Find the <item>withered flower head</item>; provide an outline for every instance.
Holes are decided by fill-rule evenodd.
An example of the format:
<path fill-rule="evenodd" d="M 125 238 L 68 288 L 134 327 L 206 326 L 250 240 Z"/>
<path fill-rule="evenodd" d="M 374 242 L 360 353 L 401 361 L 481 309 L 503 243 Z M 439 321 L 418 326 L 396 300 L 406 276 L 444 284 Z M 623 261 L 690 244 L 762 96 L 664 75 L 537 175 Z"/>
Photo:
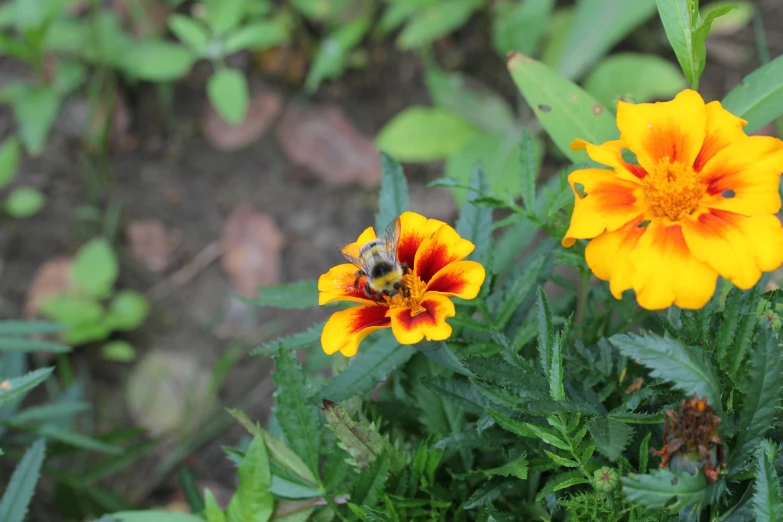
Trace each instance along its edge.
<path fill-rule="evenodd" d="M 692 463 L 696 462 L 703 463 L 703 472 L 710 482 L 716 481 L 719 475 L 721 466 L 725 467 L 723 445 L 718 433 L 718 426 L 722 419 L 713 414 L 713 408 L 707 402 L 706 397 L 699 399 L 695 393 L 693 399 L 682 401 L 679 411 L 667 410 L 663 440 L 664 444 L 661 450 L 652 449 L 651 453 L 662 458 L 660 468 L 667 468 L 675 455 L 679 453 Z"/>

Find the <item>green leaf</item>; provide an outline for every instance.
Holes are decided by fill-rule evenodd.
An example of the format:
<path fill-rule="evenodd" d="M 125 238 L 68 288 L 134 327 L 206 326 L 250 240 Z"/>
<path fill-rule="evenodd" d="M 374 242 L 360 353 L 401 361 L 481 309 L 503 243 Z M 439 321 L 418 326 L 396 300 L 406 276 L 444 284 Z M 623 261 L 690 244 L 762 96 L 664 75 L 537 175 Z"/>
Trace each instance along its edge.
<path fill-rule="evenodd" d="M 444 449 L 448 448 L 459 449 L 492 448 L 497 448 L 512 443 L 518 439 L 501 431 L 472 431 L 455 432 L 440 440 L 433 446 L 438 449 Z"/>
<path fill-rule="evenodd" d="M 8 421 L 11 424 L 38 423 L 64 417 L 72 417 L 91 409 L 91 405 L 87 402 L 75 401 L 74 402 L 47 404 L 28 408 L 12 416 Z"/>
<path fill-rule="evenodd" d="M 167 20 L 167 25 L 177 38 L 183 43 L 190 47 L 195 51 L 200 53 L 206 47 L 210 40 L 210 36 L 208 31 L 201 21 L 176 13 L 169 16 Z"/>
<path fill-rule="evenodd" d="M 608 339 L 622 354 L 632 358 L 640 364 L 649 368 L 652 376 L 670 382 L 673 386 L 689 395 L 696 394 L 700 397 L 706 396 L 717 413 L 722 411 L 720 388 L 717 378 L 702 354 L 685 346 L 681 341 L 671 338 L 665 338 L 650 334 L 635 335 L 631 334 L 619 334 Z"/>
<path fill-rule="evenodd" d="M 304 331 L 270 341 L 264 343 L 258 347 L 250 351 L 250 355 L 271 355 L 276 351 L 278 346 L 282 344 L 282 346 L 288 349 L 294 349 L 306 347 L 314 344 L 320 342 L 320 340 L 325 323 L 325 321 L 316 324 Z"/>
<path fill-rule="evenodd" d="M 555 454 L 547 450 L 544 450 L 545 454 L 556 464 L 560 466 L 575 468 L 579 467 L 580 463 L 571 459 L 565 458 Z"/>
<path fill-rule="evenodd" d="M 34 156 L 40 155 L 44 149 L 51 129 L 59 112 L 60 100 L 55 90 L 50 86 L 26 87 L 12 100 L 12 105 L 16 122 L 18 126 L 18 135 L 29 153 Z"/>
<path fill-rule="evenodd" d="M 4 522 L 23 522 L 26 516 L 30 502 L 33 496 L 45 455 L 45 440 L 39 439 L 27 450 L 13 473 L 0 501 L 0 519 Z"/>
<path fill-rule="evenodd" d="M 664 422 L 664 414 L 650 414 L 630 412 L 613 412 L 608 415 L 609 419 L 628 424 L 660 424 Z"/>
<path fill-rule="evenodd" d="M 111 323 L 112 328 L 118 330 L 132 330 L 141 326 L 149 313 L 150 306 L 146 298 L 141 294 L 135 291 L 129 290 L 123 290 L 115 295 L 110 304 L 109 307 L 107 320 Z"/>
<path fill-rule="evenodd" d="M 225 40 L 224 45 L 225 54 L 229 55 L 239 51 L 248 49 L 258 51 L 280 45 L 288 41 L 289 31 L 287 24 L 282 21 L 275 20 L 271 21 L 262 21 L 243 25 L 228 34 Z"/>
<path fill-rule="evenodd" d="M 623 453 L 633 434 L 633 430 L 625 424 L 609 419 L 598 417 L 589 422 L 588 429 L 590 433 L 594 444 L 599 452 L 611 461 L 615 462 Z"/>
<path fill-rule="evenodd" d="M 399 345 L 392 335 L 388 335 L 380 338 L 368 346 L 363 348 L 357 356 L 351 359 L 347 368 L 337 375 L 331 378 L 315 395 L 320 398 L 338 402 L 369 391 L 378 383 L 384 381 L 391 372 L 404 365 L 413 355 L 416 351 L 415 347 L 408 345 Z"/>
<path fill-rule="evenodd" d="M 519 271 L 509 285 L 503 288 L 502 293 L 502 299 L 498 307 L 494 325 L 498 330 L 503 330 L 519 307 L 529 298 L 535 288 L 541 273 L 546 257 L 539 254 L 533 258 L 525 269 L 526 270 Z"/>
<path fill-rule="evenodd" d="M 71 351 L 71 347 L 58 343 L 35 339 L 13 338 L 0 338 L 0 352 L 39 352 L 66 353 Z"/>
<path fill-rule="evenodd" d="M 647 472 L 649 455 L 649 442 L 653 432 L 649 432 L 645 437 L 642 442 L 640 446 L 639 453 L 639 472 L 644 475 Z"/>
<path fill-rule="evenodd" d="M 115 253 L 110 243 L 105 238 L 94 238 L 81 247 L 75 256 L 72 267 L 72 276 L 79 285 L 91 295 L 99 297 L 105 297 L 110 295 L 118 274 L 118 264 Z"/>
<path fill-rule="evenodd" d="M 32 389 L 40 384 L 52 374 L 53 367 L 43 368 L 28 373 L 22 376 L 0 381 L 0 407 L 4 406 L 12 401 L 23 397 Z"/>
<path fill-rule="evenodd" d="M 71 327 L 87 324 L 92 325 L 97 324 L 102 320 L 104 313 L 100 303 L 95 298 L 87 297 L 79 297 L 61 296 L 52 298 L 44 302 L 41 307 L 41 311 L 43 315 L 53 319 L 66 326 Z M 66 338 L 70 335 L 71 331 L 67 331 Z"/>
<path fill-rule="evenodd" d="M 267 522 L 272 516 L 274 505 L 274 498 L 269 491 L 272 481 L 269 461 L 266 451 L 263 438 L 257 435 L 250 444 L 238 469 L 239 485 L 227 508 L 227 519 L 232 522 Z"/>
<path fill-rule="evenodd" d="M 551 309 L 546 295 L 543 291 L 542 287 L 539 286 L 537 290 L 537 298 L 536 313 L 538 329 L 537 340 L 537 346 L 539 354 L 539 359 L 542 369 L 543 375 L 549 378 L 552 364 L 552 357 L 555 334 L 553 324 Z"/>
<path fill-rule="evenodd" d="M 613 47 L 635 29 L 655 14 L 655 0 L 650 0 L 581 0 L 577 5 L 569 32 L 569 36 L 560 55 L 557 72 L 566 78 L 575 79 L 583 75 L 590 67 Z"/>
<path fill-rule="evenodd" d="M 620 479 L 625 497 L 630 501 L 648 509 L 656 509 L 667 508 L 674 511 L 693 505 L 701 506 L 704 502 L 707 489 L 707 482 L 703 474 L 699 473 L 694 476 L 684 473 L 676 473 L 666 469 L 658 469 L 649 474 L 641 475 L 631 474 Z"/>
<path fill-rule="evenodd" d="M 68 431 L 52 425 L 44 425 L 34 430 L 38 435 L 67 444 L 67 445 L 82 449 L 110 454 L 120 454 L 123 450 L 122 448 L 78 433 Z"/>
<path fill-rule="evenodd" d="M 417 107 L 413 106 L 406 109 L 394 116 L 381 130 L 374 141 L 379 149 L 400 161 L 414 161 L 418 162 L 440 160 L 448 157 L 460 150 L 467 142 L 478 135 L 478 131 L 464 119 L 454 113 L 439 108 Z"/>
<path fill-rule="evenodd" d="M 133 44 L 125 56 L 123 62 L 125 70 L 139 79 L 156 82 L 164 82 L 176 80 L 186 75 L 191 68 L 195 60 L 193 53 L 185 47 L 164 41 L 148 40 L 142 40 Z"/>
<path fill-rule="evenodd" d="M 14 134 L 4 140 L 0 146 L 0 188 L 4 187 L 12 181 L 16 174 L 18 168 L 20 155 L 20 143 L 18 138 Z"/>
<path fill-rule="evenodd" d="M 783 114 L 783 56 L 780 56 L 757 69 L 742 80 L 739 85 L 730 91 L 722 101 L 723 108 L 748 122 L 745 131 L 749 133 L 757 130 Z"/>
<path fill-rule="evenodd" d="M 518 88 L 546 131 L 561 151 L 574 163 L 585 162 L 588 158 L 584 151 L 572 151 L 569 144 L 578 137 L 592 143 L 602 143 L 612 138 L 617 132 L 614 116 L 592 96 L 542 63 L 514 52 L 509 58 L 508 67 L 514 81 Z"/>
<path fill-rule="evenodd" d="M 513 476 L 523 480 L 528 478 L 528 461 L 525 454 L 523 453 L 514 459 L 499 467 L 486 470 L 480 470 L 487 476 L 501 476 L 506 477 Z"/>
<path fill-rule="evenodd" d="M 403 169 L 400 163 L 386 154 L 382 153 L 381 160 L 382 169 L 381 186 L 379 196 L 379 211 L 375 216 L 375 227 L 378 232 L 385 230 L 388 225 L 396 218 L 409 209 L 408 186 Z"/>
<path fill-rule="evenodd" d="M 45 204 L 46 198 L 38 189 L 31 187 L 20 187 L 15 189 L 9 194 L 4 203 L 4 208 L 9 215 L 16 218 L 25 218 L 33 216 L 41 210 Z"/>
<path fill-rule="evenodd" d="M 425 381 L 425 386 L 442 398 L 462 407 L 467 412 L 481 415 L 489 404 L 473 383 L 464 379 L 435 377 Z"/>
<path fill-rule="evenodd" d="M 319 457 L 321 433 L 321 427 L 318 409 L 308 402 L 309 393 L 304 373 L 296 360 L 295 351 L 279 349 L 275 359 L 275 372 L 273 376 L 276 389 L 276 417 L 289 445 L 305 462 L 312 471 L 317 474 Z"/>
<path fill-rule="evenodd" d="M 459 374 L 469 377 L 475 377 L 475 375 L 464 366 L 444 341 L 423 341 L 416 345 L 417 349 L 423 353 L 433 362 L 442 367 Z"/>
<path fill-rule="evenodd" d="M 203 519 L 195 515 L 176 512 L 168 512 L 153 510 L 146 510 L 144 511 L 129 511 L 114 513 L 108 516 L 108 520 L 101 519 L 96 522 L 203 522 Z"/>
<path fill-rule="evenodd" d="M 475 10 L 484 3 L 480 0 L 451 0 L 447 2 L 439 2 L 425 6 L 418 11 L 401 32 L 397 40 L 397 45 L 404 50 L 425 46 L 446 35 L 465 24 Z"/>
<path fill-rule="evenodd" d="M 553 400 L 558 401 L 564 401 L 566 398 L 564 386 L 563 363 L 563 349 L 567 337 L 570 324 L 570 319 L 561 331 L 555 334 L 552 344 L 551 359 L 551 366 L 549 370 L 549 374 L 550 394 Z"/>
<path fill-rule="evenodd" d="M 562 440 L 559 435 L 548 427 L 540 426 L 513 419 L 502 414 L 494 410 L 489 410 L 490 414 L 501 427 L 512 433 L 524 438 L 530 438 L 539 439 L 546 443 L 563 450 L 568 451 L 572 450 L 570 444 Z"/>
<path fill-rule="evenodd" d="M 242 299 L 247 302 L 260 306 L 271 307 L 281 309 L 297 309 L 316 308 L 318 305 L 318 288 L 317 281 L 304 280 L 275 286 L 263 287 L 259 289 L 259 296 L 254 299 Z"/>
<path fill-rule="evenodd" d="M 731 456 L 729 477 L 735 475 L 754 452 L 763 436 L 775 425 L 775 417 L 781 402 L 781 395 L 780 391 L 783 386 L 783 360 L 778 338 L 769 328 L 762 327 L 756 337 L 756 341 L 750 350 L 749 373 L 743 392 L 743 398 L 734 450 Z"/>
<path fill-rule="evenodd" d="M 722 0 L 711 1 L 699 11 L 702 19 L 706 19 L 711 11 L 733 5 L 735 9 L 727 13 L 714 21 L 710 32 L 713 34 L 720 34 L 727 35 L 735 33 L 752 23 L 755 7 L 751 0 L 734 0 L 732 1 Z"/>
<path fill-rule="evenodd" d="M 546 484 L 536 495 L 536 501 L 540 502 L 542 500 L 551 493 L 576 485 L 585 484 L 589 482 L 580 470 L 573 470 L 556 475 L 548 480 Z"/>
<path fill-rule="evenodd" d="M 338 26 L 335 31 L 322 40 L 321 44 L 314 58 L 305 82 L 305 90 L 310 93 L 314 93 L 324 79 L 339 77 L 344 71 L 349 52 L 360 43 L 370 28 L 370 18 L 364 16 Z"/>
<path fill-rule="evenodd" d="M 527 55 L 534 55 L 541 39 L 547 31 L 547 27 L 554 5 L 554 0 L 527 0 L 520 2 L 502 0 L 494 4 L 491 33 L 493 46 L 496 52 L 502 56 L 512 51 L 517 51 Z"/>
<path fill-rule="evenodd" d="M 223 68 L 214 72 L 207 82 L 207 91 L 210 102 L 224 121 L 233 125 L 238 125 L 244 120 L 249 104 L 249 95 L 247 81 L 243 73 L 237 69 Z"/>
<path fill-rule="evenodd" d="M 704 20 L 693 32 L 694 54 L 697 65 L 698 66 L 696 80 L 696 86 L 698 86 L 698 81 L 702 74 L 706 63 L 706 41 L 708 34 L 715 19 L 724 15 L 735 9 L 734 4 L 716 8 L 708 12 Z"/>
<path fill-rule="evenodd" d="M 101 353 L 103 358 L 110 361 L 121 362 L 130 362 L 136 359 L 136 350 L 129 342 L 120 340 L 115 340 L 104 344 L 101 348 Z"/>
<path fill-rule="evenodd" d="M 206 488 L 204 492 L 205 514 L 207 522 L 226 522 L 226 517 L 209 488 Z"/>
<path fill-rule="evenodd" d="M 520 144 L 520 158 L 519 156 L 521 170 L 520 181 L 520 192 L 525 210 L 532 214 L 536 214 L 536 179 L 538 178 L 537 155 L 535 151 L 535 143 L 529 131 L 526 129 L 521 133 Z"/>
<path fill-rule="evenodd" d="M 620 53 L 612 55 L 601 62 L 587 77 L 584 83 L 584 89 L 607 107 L 615 107 L 617 100 L 628 95 L 636 104 L 660 98 L 671 98 L 689 85 L 680 69 L 667 60 L 658 56 L 635 53 Z"/>
<path fill-rule="evenodd" d="M 477 169 L 473 172 L 470 185 L 474 190 L 469 191 L 466 197 L 466 202 L 461 211 L 456 223 L 455 229 L 461 237 L 473 243 L 476 247 L 466 259 L 484 263 L 490 247 L 492 220 L 492 209 L 477 205 L 473 202 L 480 197 L 480 192 L 486 192 L 488 188 L 486 176 L 483 170 Z"/>
<path fill-rule="evenodd" d="M 385 484 L 389 471 L 389 456 L 384 452 L 376 458 L 372 465 L 359 476 L 353 486 L 351 493 L 351 501 L 359 505 L 374 506 L 377 502 L 378 496 Z"/>
<path fill-rule="evenodd" d="M 36 334 L 44 334 L 59 333 L 64 329 L 62 325 L 53 322 L 43 321 L 29 321 L 7 320 L 0 320 L 0 335 L 13 336 L 20 336 Z"/>
<path fill-rule="evenodd" d="M 696 60 L 694 40 L 692 34 L 695 27 L 695 21 L 696 13 L 691 10 L 690 2 L 681 0 L 656 0 L 659 14 L 668 39 L 684 73 L 689 82 L 696 87 L 698 83 L 699 74 L 698 72 L 699 66 Z"/>
<path fill-rule="evenodd" d="M 335 403 L 325 400 L 322 408 L 326 418 L 328 427 L 334 432 L 338 439 L 338 445 L 350 455 L 349 463 L 360 471 L 368 469 L 385 448 L 386 442 L 375 425 L 355 422 L 345 410 Z"/>
<path fill-rule="evenodd" d="M 206 19 L 215 34 L 221 35 L 234 28 L 239 25 L 246 12 L 246 4 L 245 0 L 219 0 L 207 2 L 208 13 Z"/>
<path fill-rule="evenodd" d="M 517 485 L 516 481 L 509 480 L 498 477 L 493 477 L 476 490 L 467 500 L 463 507 L 465 510 L 474 509 L 484 505 L 500 497 L 506 491 Z"/>
<path fill-rule="evenodd" d="M 765 439 L 760 443 L 756 453 L 756 468 L 754 478 L 754 488 L 752 500 L 756 522 L 771 522 L 783 520 L 783 501 L 781 497 L 779 477 L 775 468 L 776 454 L 774 445 Z"/>

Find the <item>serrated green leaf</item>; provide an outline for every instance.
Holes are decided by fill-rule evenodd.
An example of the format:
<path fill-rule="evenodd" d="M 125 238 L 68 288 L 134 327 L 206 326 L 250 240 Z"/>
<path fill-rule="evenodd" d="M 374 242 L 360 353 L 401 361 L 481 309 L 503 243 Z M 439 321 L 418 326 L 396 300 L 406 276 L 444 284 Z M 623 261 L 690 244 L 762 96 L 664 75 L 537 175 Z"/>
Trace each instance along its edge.
<path fill-rule="evenodd" d="M 306 347 L 319 342 L 321 337 L 325 322 L 326 321 L 315 324 L 307 330 L 266 342 L 250 351 L 250 355 L 271 355 L 276 351 L 278 346 L 282 346 L 289 350 Z"/>
<path fill-rule="evenodd" d="M 462 238 L 471 241 L 475 246 L 475 248 L 466 259 L 482 262 L 490 248 L 492 220 L 492 209 L 479 206 L 473 202 L 480 197 L 479 192 L 486 193 L 488 189 L 486 174 L 479 168 L 472 173 L 470 186 L 475 189 L 466 194 L 466 199 L 456 223 L 455 229 Z"/>
<path fill-rule="evenodd" d="M 476 377 L 473 373 L 465 367 L 444 341 L 422 341 L 415 346 L 426 356 L 437 365 L 464 376 L 469 377 Z"/>
<path fill-rule="evenodd" d="M 622 354 L 632 358 L 649 369 L 652 376 L 670 382 L 673 386 L 689 395 L 696 394 L 700 397 L 706 396 L 713 407 L 718 413 L 722 411 L 720 387 L 716 376 L 702 354 L 690 349 L 680 341 L 672 338 L 665 338 L 650 334 L 635 335 L 631 334 L 619 334 L 610 338 L 609 342 L 619 350 Z"/>
<path fill-rule="evenodd" d="M 275 358 L 275 371 L 273 378 L 276 388 L 275 396 L 276 400 L 276 417 L 289 445 L 305 462 L 313 473 L 317 474 L 320 450 L 321 428 L 318 410 L 315 406 L 308 402 L 309 392 L 304 373 L 296 360 L 295 352 L 280 348 Z"/>
<path fill-rule="evenodd" d="M 506 416 L 490 408 L 489 413 L 501 427 L 521 437 L 539 439 L 546 443 L 563 450 L 568 451 L 572 449 L 570 444 L 562 439 L 555 431 L 550 428 L 516 420 Z"/>
<path fill-rule="evenodd" d="M 534 398 L 543 399 L 547 398 L 547 381 L 540 376 L 525 369 L 514 366 L 497 358 L 473 357 L 464 360 L 464 364 L 480 378 L 506 388 L 512 389 L 523 398 Z"/>
<path fill-rule="evenodd" d="M 639 474 L 645 474 L 647 471 L 649 455 L 649 442 L 653 432 L 649 432 L 645 437 L 640 445 L 639 454 Z"/>
<path fill-rule="evenodd" d="M 575 195 L 573 190 L 569 187 L 561 192 L 553 203 L 551 207 L 548 212 L 548 216 L 551 216 L 564 207 L 571 204 L 575 201 Z"/>
<path fill-rule="evenodd" d="M 560 331 L 555 334 L 552 344 L 551 361 L 551 366 L 549 370 L 549 374 L 550 394 L 553 400 L 558 401 L 564 401 L 565 397 L 563 366 L 563 350 L 570 325 L 570 320 Z"/>
<path fill-rule="evenodd" d="M 23 353 L 34 352 L 66 353 L 71 351 L 71 347 L 58 343 L 36 339 L 14 338 L 0 338 L 0 352 L 25 352 Z"/>
<path fill-rule="evenodd" d="M 748 122 L 744 130 L 748 133 L 754 132 L 783 114 L 783 56 L 779 56 L 746 76 L 741 82 L 724 97 L 722 104 L 725 109 Z"/>
<path fill-rule="evenodd" d="M 576 485 L 584 484 L 589 482 L 580 470 L 573 470 L 556 475 L 548 480 L 547 484 L 536 494 L 536 501 L 540 501 L 551 493 Z"/>
<path fill-rule="evenodd" d="M 103 238 L 95 238 L 83 245 L 76 254 L 71 270 L 74 280 L 92 296 L 103 297 L 110 295 L 118 274 L 118 264 L 114 250 L 109 242 Z"/>
<path fill-rule="evenodd" d="M 13 473 L 0 501 L 0 519 L 4 522 L 23 522 L 26 516 L 30 502 L 33 496 L 45 455 L 45 443 L 43 439 L 39 439 L 27 450 Z"/>
<path fill-rule="evenodd" d="M 658 509 L 667 508 L 674 511 L 693 505 L 700 506 L 704 503 L 707 487 L 707 482 L 703 474 L 699 473 L 694 476 L 684 473 L 676 473 L 666 469 L 657 469 L 649 474 L 641 475 L 631 474 L 620 479 L 625 497 L 630 501 L 638 504 L 648 509 Z"/>
<path fill-rule="evenodd" d="M 579 467 L 579 463 L 571 459 L 565 458 L 547 450 L 544 450 L 545 454 L 554 462 L 558 465 L 566 467 L 575 468 Z"/>
<path fill-rule="evenodd" d="M 375 460 L 372 465 L 359 476 L 356 481 L 351 492 L 351 500 L 360 505 L 365 505 L 372 506 L 376 504 L 378 499 L 378 495 L 384 486 L 389 472 L 389 458 L 386 452 L 382 452 Z"/>
<path fill-rule="evenodd" d="M 269 307 L 281 309 L 301 309 L 314 308 L 318 306 L 318 288 L 317 281 L 303 280 L 275 286 L 260 287 L 258 298 L 252 299 L 241 298 L 242 300 L 258 306 Z"/>
<path fill-rule="evenodd" d="M 448 448 L 459 449 L 492 448 L 501 446 L 512 443 L 517 440 L 514 436 L 508 434 L 501 431 L 469 431 L 455 432 L 437 442 L 434 447 L 440 449 L 444 449 Z"/>
<path fill-rule="evenodd" d="M 385 448 L 386 442 L 373 424 L 358 423 L 354 421 L 346 411 L 334 402 L 324 401 L 323 409 L 327 422 L 328 427 L 333 431 L 339 440 L 339 444 L 351 457 L 350 464 L 360 470 L 368 469 Z"/>
<path fill-rule="evenodd" d="M 425 381 L 425 385 L 432 391 L 442 398 L 460 406 L 467 412 L 481 415 L 489 405 L 488 401 L 484 398 L 474 384 L 467 380 L 455 378 L 434 377 L 432 379 Z"/>
<path fill-rule="evenodd" d="M 271 518 L 274 506 L 274 498 L 269 491 L 271 484 L 271 475 L 269 462 L 263 438 L 256 435 L 248 448 L 238 470 L 239 480 L 239 485 L 229 504 L 227 511 L 227 518 L 232 522 L 266 522 Z"/>
<path fill-rule="evenodd" d="M 514 459 L 499 467 L 480 471 L 487 476 L 500 476 L 507 477 L 512 476 L 523 480 L 528 478 L 528 461 L 526 455 L 523 453 Z"/>
<path fill-rule="evenodd" d="M 223 512 L 209 488 L 206 488 L 204 492 L 205 514 L 204 512 L 207 522 L 226 522 L 225 514 Z"/>
<path fill-rule="evenodd" d="M 633 430 L 625 424 L 609 419 L 598 417 L 589 422 L 588 427 L 593 442 L 599 452 L 611 461 L 616 461 L 622 455 L 624 450 L 631 438 Z"/>
<path fill-rule="evenodd" d="M 756 452 L 756 467 L 754 479 L 752 503 L 756 522 L 772 522 L 783 520 L 783 501 L 780 490 L 780 481 L 774 464 L 776 459 L 775 447 L 769 441 L 765 440 L 760 443 Z"/>
<path fill-rule="evenodd" d="M 524 207 L 529 213 L 536 214 L 536 182 L 538 175 L 538 170 L 536 167 L 536 158 L 533 139 L 528 130 L 524 129 L 521 135 L 520 142 L 520 161 L 521 173 L 520 177 L 521 183 L 521 187 L 520 191 Z"/>
<path fill-rule="evenodd" d="M 409 209 L 408 194 L 408 187 L 404 172 L 400 163 L 386 154 L 382 152 L 381 161 L 382 168 L 381 185 L 379 195 L 379 211 L 375 216 L 375 229 L 379 232 L 385 230 L 388 225 L 396 218 Z"/>
<path fill-rule="evenodd" d="M 40 384 L 50 376 L 53 371 L 53 367 L 43 368 L 27 373 L 26 375 L 6 380 L 0 381 L 0 407 L 24 396 L 32 389 Z"/>
<path fill-rule="evenodd" d="M 537 346 L 542 372 L 545 377 L 549 379 L 552 363 L 552 356 L 555 334 L 553 324 L 552 315 L 548 299 L 540 285 L 537 290 L 537 294 L 536 313 L 538 329 L 537 340 Z"/>
<path fill-rule="evenodd" d="M 506 491 L 517 485 L 516 481 L 505 479 L 498 477 L 493 477 L 476 490 L 466 501 L 464 507 L 465 510 L 474 509 L 482 506 L 500 497 Z"/>
<path fill-rule="evenodd" d="M 509 285 L 503 288 L 502 293 L 502 298 L 497 310 L 494 326 L 499 330 L 503 330 L 518 309 L 531 295 L 539 278 L 542 269 L 546 260 L 546 256 L 540 255 L 531 259 L 525 270 L 519 271 Z"/>
<path fill-rule="evenodd" d="M 608 415 L 609 419 L 628 424 L 660 424 L 664 422 L 664 414 L 651 414 L 631 412 L 613 412 Z"/>

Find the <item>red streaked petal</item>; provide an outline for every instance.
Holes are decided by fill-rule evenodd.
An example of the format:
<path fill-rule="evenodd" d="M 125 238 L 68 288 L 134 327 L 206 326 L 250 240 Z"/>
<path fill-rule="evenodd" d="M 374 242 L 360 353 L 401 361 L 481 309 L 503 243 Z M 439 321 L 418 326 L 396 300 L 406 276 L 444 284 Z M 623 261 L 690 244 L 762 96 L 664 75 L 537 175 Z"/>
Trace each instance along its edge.
<path fill-rule="evenodd" d="M 428 238 L 445 223 L 435 219 L 429 219 L 415 212 L 405 212 L 400 217 L 400 237 L 397 252 L 398 260 L 410 268 L 414 267 L 416 253 L 424 240 Z"/>
<path fill-rule="evenodd" d="M 358 288 L 355 288 L 358 268 L 351 264 L 341 264 L 334 267 L 324 274 L 320 276 L 318 281 L 319 297 L 319 305 L 340 301 L 366 303 L 371 302 L 367 297 L 363 289 L 363 279 L 359 281 Z"/>
<path fill-rule="evenodd" d="M 347 357 L 352 357 L 357 353 L 359 344 L 363 339 L 376 330 L 390 326 L 391 321 L 386 315 L 388 311 L 387 307 L 375 305 L 359 306 L 336 312 L 327 320 L 322 333 L 321 340 L 323 351 L 330 356 L 338 351 Z"/>
<path fill-rule="evenodd" d="M 436 273 L 449 264 L 463 259 L 473 251 L 475 247 L 471 242 L 460 237 L 458 233 L 449 225 L 443 224 L 433 235 L 422 242 L 416 253 L 413 266 L 416 274 L 423 282 L 428 283 Z"/>
<path fill-rule="evenodd" d="M 457 261 L 449 264 L 436 273 L 427 285 L 427 291 L 440 293 L 447 296 L 455 296 L 464 299 L 472 299 L 477 296 L 486 275 L 485 269 L 481 264 L 474 261 Z"/>
<path fill-rule="evenodd" d="M 724 109 L 718 101 L 712 101 L 705 106 L 707 118 L 705 139 L 699 154 L 694 163 L 694 171 L 699 172 L 709 160 L 721 150 L 735 142 L 747 137 L 743 129 L 747 122 Z"/>
<path fill-rule="evenodd" d="M 622 153 L 623 149 L 627 148 L 621 140 L 608 141 L 600 145 L 595 145 L 581 139 L 575 139 L 569 147 L 573 150 L 585 150 L 590 158 L 594 161 L 613 168 L 619 178 L 637 183 L 648 174 L 641 166 L 627 163 L 623 158 Z"/>
<path fill-rule="evenodd" d="M 391 308 L 388 315 L 391 319 L 392 332 L 400 344 L 416 344 L 425 338 L 429 340 L 446 340 L 451 334 L 453 328 L 446 322 L 446 318 L 455 316 L 455 307 L 449 298 L 439 294 L 428 292 L 419 303 L 425 311 L 413 316 L 411 310 L 406 308 Z"/>

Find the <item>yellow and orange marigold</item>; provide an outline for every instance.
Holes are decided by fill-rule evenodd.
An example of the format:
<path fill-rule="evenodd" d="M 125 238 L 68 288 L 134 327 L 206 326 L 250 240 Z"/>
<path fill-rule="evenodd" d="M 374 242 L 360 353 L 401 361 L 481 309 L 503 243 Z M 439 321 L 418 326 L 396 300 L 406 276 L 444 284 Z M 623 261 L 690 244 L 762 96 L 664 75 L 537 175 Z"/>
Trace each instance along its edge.
<path fill-rule="evenodd" d="M 591 239 L 586 249 L 587 264 L 598 278 L 609 281 L 612 294 L 619 299 L 625 290 L 634 289 L 639 305 L 648 309 L 662 309 L 673 305 L 694 310 L 703 307 L 714 294 L 718 274 L 742 289 L 749 289 L 757 283 L 763 272 L 777 269 L 783 262 L 783 229 L 775 213 L 780 210 L 779 181 L 783 166 L 783 140 L 764 136 L 747 136 L 742 127 L 748 123 L 729 113 L 717 101 L 706 104 L 698 93 L 686 89 L 669 102 L 636 104 L 618 103 L 617 115 L 620 139 L 596 145 L 577 139 L 570 146 L 575 150 L 585 150 L 592 159 L 614 170 L 586 169 L 573 172 L 568 178 L 576 199 L 570 226 L 562 242 L 568 248 L 578 239 Z M 626 149 L 635 154 L 638 164 L 625 160 L 622 153 Z"/>
<path fill-rule="evenodd" d="M 374 300 L 370 299 L 364 291 L 364 281 L 356 282 L 357 267 L 350 263 L 340 264 L 321 276 L 318 283 L 320 305 L 340 301 L 355 302 L 360 304 L 334 313 L 326 323 L 321 338 L 323 350 L 328 354 L 339 352 L 348 357 L 355 356 L 361 341 L 372 332 L 389 327 L 400 344 L 414 344 L 424 340 L 444 340 L 450 336 L 452 330 L 446 319 L 455 315 L 455 309 L 450 297 L 471 299 L 476 297 L 485 278 L 485 270 L 480 263 L 464 260 L 474 249 L 474 244 L 463 238 L 448 224 L 409 211 L 400 215 L 400 230 L 397 254 L 399 262 L 406 265 L 409 271 L 402 280 L 409 292 L 406 297 L 401 294 Z M 374 229 L 370 226 L 359 237 L 356 242 L 346 245 L 342 252 L 355 253 L 363 245 L 376 238 Z"/>

